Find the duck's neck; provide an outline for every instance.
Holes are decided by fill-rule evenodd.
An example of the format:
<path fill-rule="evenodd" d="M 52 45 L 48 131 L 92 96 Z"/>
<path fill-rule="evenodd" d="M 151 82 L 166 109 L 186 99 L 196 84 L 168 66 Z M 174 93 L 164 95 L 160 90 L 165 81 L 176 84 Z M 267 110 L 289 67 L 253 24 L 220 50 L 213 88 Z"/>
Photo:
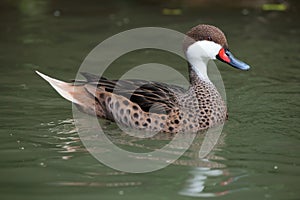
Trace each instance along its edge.
<path fill-rule="evenodd" d="M 190 83 L 193 85 L 198 82 L 201 81 L 210 82 L 211 84 L 211 82 L 207 74 L 207 68 L 208 60 L 193 60 L 188 62 L 189 68 L 189 73 Z"/>

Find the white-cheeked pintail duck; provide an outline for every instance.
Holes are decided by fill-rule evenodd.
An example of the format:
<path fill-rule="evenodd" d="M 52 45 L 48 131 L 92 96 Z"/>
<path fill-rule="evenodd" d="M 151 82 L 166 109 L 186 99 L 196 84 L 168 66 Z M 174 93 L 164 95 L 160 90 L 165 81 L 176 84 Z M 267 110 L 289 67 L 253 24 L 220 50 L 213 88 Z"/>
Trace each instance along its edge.
<path fill-rule="evenodd" d="M 86 81 L 68 83 L 57 80 L 36 71 L 39 75 L 52 85 L 55 90 L 63 97 L 72 102 L 83 112 L 113 121 L 117 122 L 123 126 L 135 129 L 149 131 L 156 131 L 172 133 L 185 132 L 195 132 L 207 129 L 218 124 L 224 123 L 227 118 L 227 110 L 226 105 L 216 88 L 207 75 L 207 67 L 208 61 L 218 59 L 240 70 L 249 70 L 250 66 L 236 59 L 228 49 L 227 41 L 223 32 L 215 26 L 202 24 L 195 27 L 186 33 L 187 37 L 183 43 L 183 47 L 188 62 L 190 85 L 189 89 L 184 89 L 178 86 L 153 81 L 135 80 L 111 80 L 87 73 L 82 73 Z"/>

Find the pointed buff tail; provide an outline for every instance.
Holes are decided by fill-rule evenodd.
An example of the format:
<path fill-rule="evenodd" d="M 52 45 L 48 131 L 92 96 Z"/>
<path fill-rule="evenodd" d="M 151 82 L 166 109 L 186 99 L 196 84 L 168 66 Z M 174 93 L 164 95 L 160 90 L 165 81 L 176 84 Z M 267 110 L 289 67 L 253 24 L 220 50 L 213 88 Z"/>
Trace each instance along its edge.
<path fill-rule="evenodd" d="M 38 71 L 34 71 L 50 84 L 62 97 L 74 103 L 81 110 L 89 114 L 95 115 L 95 100 L 92 95 L 88 94 L 91 93 L 86 89 L 84 85 L 76 85 L 72 83 L 67 83 L 50 77 Z"/>

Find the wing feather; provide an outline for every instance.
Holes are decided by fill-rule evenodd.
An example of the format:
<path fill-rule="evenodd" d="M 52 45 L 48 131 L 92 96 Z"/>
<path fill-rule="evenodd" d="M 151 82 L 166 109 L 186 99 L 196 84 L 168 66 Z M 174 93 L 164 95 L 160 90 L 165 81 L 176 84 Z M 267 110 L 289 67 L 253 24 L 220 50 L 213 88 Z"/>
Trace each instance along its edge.
<path fill-rule="evenodd" d="M 88 73 L 81 73 L 87 79 L 86 84 L 90 84 L 109 92 L 120 95 L 125 97 L 131 101 L 138 104 L 144 112 L 161 113 L 169 113 L 171 109 L 179 105 L 178 104 L 177 95 L 186 92 L 184 88 L 175 85 L 171 85 L 164 83 L 160 83 L 153 81 L 148 81 L 135 79 L 121 80 L 111 80 Z"/>

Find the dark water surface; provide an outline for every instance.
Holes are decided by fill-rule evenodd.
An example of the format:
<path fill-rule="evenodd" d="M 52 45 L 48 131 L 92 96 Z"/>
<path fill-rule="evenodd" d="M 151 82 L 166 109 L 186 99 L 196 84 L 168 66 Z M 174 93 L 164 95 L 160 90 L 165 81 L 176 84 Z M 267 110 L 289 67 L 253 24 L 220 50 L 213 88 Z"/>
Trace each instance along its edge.
<path fill-rule="evenodd" d="M 300 199 L 300 142 L 299 107 L 300 45 L 299 3 L 290 0 L 290 9 L 286 12 L 263 12 L 252 3 L 245 5 L 210 6 L 205 4 L 201 7 L 194 1 L 182 3 L 159 3 L 155 1 L 91 1 L 87 4 L 79 1 L 63 1 L 29 0 L 11 1 L 5 0 L 0 3 L 1 36 L 0 61 L 1 72 L 0 97 L 0 200 L 15 199 L 73 199 L 193 199 L 210 197 L 217 199 Z M 134 174 L 119 172 L 104 166 L 89 154 L 81 142 L 72 119 L 72 111 L 71 104 L 60 97 L 50 86 L 34 73 L 34 69 L 64 80 L 69 80 L 74 78 L 81 63 L 90 50 L 106 38 L 125 30 L 138 27 L 153 26 L 169 28 L 183 32 L 200 23 L 214 24 L 219 27 L 226 33 L 231 49 L 237 56 L 251 65 L 252 69 L 248 72 L 237 71 L 217 61 L 225 85 L 230 116 L 224 128 L 220 144 L 211 154 L 208 160 L 201 160 L 193 155 L 193 150 L 166 168 L 152 173 Z M 147 54 L 142 52 L 140 57 L 126 57 L 106 73 L 109 78 L 117 78 L 124 73 L 117 65 L 131 66 L 152 61 L 163 62 L 163 57 L 148 58 Z M 181 8 L 182 15 L 165 15 L 163 8 Z M 123 140 L 122 146 L 138 151 L 142 149 L 137 143 Z M 168 64 L 186 75 L 186 67 L 179 63 L 171 60 Z M 121 133 L 114 124 L 108 124 L 108 130 L 116 137 Z"/>

